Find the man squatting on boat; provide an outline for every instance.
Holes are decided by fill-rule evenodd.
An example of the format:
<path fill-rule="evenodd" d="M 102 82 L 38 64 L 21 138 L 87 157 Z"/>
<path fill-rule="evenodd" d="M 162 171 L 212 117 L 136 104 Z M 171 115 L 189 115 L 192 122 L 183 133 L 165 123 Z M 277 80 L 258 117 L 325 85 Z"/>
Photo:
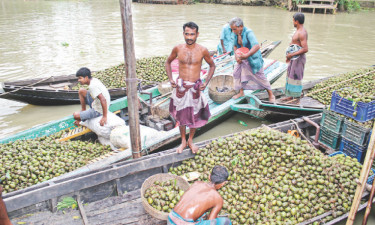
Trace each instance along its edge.
<path fill-rule="evenodd" d="M 0 184 L 0 225 L 12 225 L 11 221 L 9 220 L 5 204 L 2 198 L 2 194 L 3 190 L 2 186 Z"/>
<path fill-rule="evenodd" d="M 217 190 L 224 186 L 227 182 L 229 174 L 226 168 L 217 164 L 213 169 L 209 178 L 211 182 L 207 183 L 202 181 L 196 181 L 184 194 L 180 200 L 168 216 L 167 225 L 188 225 L 192 224 L 201 225 L 231 225 L 231 222 L 229 218 L 223 217 L 217 218 L 218 215 L 223 205 L 223 199 L 220 195 Z M 202 220 L 208 209 L 212 209 L 208 217 L 208 220 Z"/>
<path fill-rule="evenodd" d="M 308 46 L 307 41 L 308 35 L 306 30 L 303 25 L 305 19 L 303 13 L 295 13 L 293 17 L 293 24 L 297 29 L 292 38 L 290 45 L 287 50 L 286 55 L 286 62 L 289 63 L 287 73 L 285 92 L 286 98 L 281 100 L 286 101 L 293 99 L 291 98 L 295 98 L 298 102 L 300 98 L 302 93 L 302 81 L 304 74 L 304 66 L 306 62 L 306 55 L 304 54 L 308 52 Z"/>
<path fill-rule="evenodd" d="M 194 154 L 198 151 L 198 147 L 192 142 L 196 129 L 205 125 L 211 115 L 209 109 L 208 101 L 202 93 L 200 92 L 204 90 L 212 77 L 215 69 L 215 65 L 206 48 L 196 43 L 199 34 L 197 25 L 193 22 L 189 22 L 183 25 L 183 34 L 186 44 L 180 44 L 174 47 L 170 55 L 167 59 L 165 66 L 168 77 L 173 89 L 169 109 L 171 114 L 175 119 L 178 122 L 182 141 L 176 152 L 181 153 L 188 144 L 191 149 Z M 203 58 L 210 66 L 205 82 L 204 84 L 200 78 L 201 67 Z M 179 65 L 179 76 L 175 82 L 172 76 L 171 62 L 178 57 Z M 189 138 L 186 142 L 186 126 L 188 126 L 190 130 Z"/>
<path fill-rule="evenodd" d="M 101 116 L 100 125 L 103 126 L 107 123 L 107 115 L 110 103 L 110 95 L 107 89 L 104 85 L 100 80 L 96 78 L 92 78 L 91 72 L 88 68 L 84 67 L 79 69 L 76 73 L 76 77 L 78 77 L 78 82 L 82 85 L 89 85 L 87 90 L 83 88 L 79 88 L 79 97 L 82 111 L 78 112 L 74 112 L 73 116 L 75 120 L 74 124 L 78 126 L 81 120 L 83 121 Z M 90 109 L 86 110 L 86 104 L 90 105 Z"/>
<path fill-rule="evenodd" d="M 235 17 L 229 23 L 232 30 L 235 35 L 234 42 L 234 47 L 235 57 L 237 64 L 233 71 L 234 85 L 234 89 L 240 92 L 233 97 L 234 100 L 244 95 L 244 90 L 255 90 L 266 89 L 269 95 L 269 101 L 274 102 L 276 97 L 273 95 L 270 83 L 264 73 L 263 66 L 264 62 L 260 50 L 260 46 L 252 30 L 244 26 L 242 19 Z M 247 52 L 237 51 L 237 49 L 242 50 L 241 46 L 246 48 Z"/>

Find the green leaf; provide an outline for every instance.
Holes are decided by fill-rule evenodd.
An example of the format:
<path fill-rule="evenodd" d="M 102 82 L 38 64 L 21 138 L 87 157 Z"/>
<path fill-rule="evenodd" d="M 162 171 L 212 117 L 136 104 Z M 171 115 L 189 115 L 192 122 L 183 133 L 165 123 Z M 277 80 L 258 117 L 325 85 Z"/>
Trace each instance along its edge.
<path fill-rule="evenodd" d="M 239 123 L 244 126 L 248 126 L 244 121 L 240 120 L 238 120 Z"/>
<path fill-rule="evenodd" d="M 10 175 L 9 171 L 8 171 L 5 176 L 6 176 L 7 179 L 10 179 L 11 178 Z"/>

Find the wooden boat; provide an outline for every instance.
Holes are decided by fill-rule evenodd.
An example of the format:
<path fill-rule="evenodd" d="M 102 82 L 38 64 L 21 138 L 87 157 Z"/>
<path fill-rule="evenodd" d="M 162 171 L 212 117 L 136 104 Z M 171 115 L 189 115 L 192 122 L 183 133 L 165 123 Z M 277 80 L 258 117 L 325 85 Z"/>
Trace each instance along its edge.
<path fill-rule="evenodd" d="M 303 96 L 298 103 L 294 100 L 286 101 L 281 101 L 281 99 L 285 98 L 285 88 L 278 88 L 272 90 L 276 98 L 276 102 L 272 103 L 268 101 L 268 93 L 264 92 L 264 91 L 247 95 L 246 96 L 246 103 L 242 104 L 235 104 L 231 106 L 232 110 L 246 114 L 254 117 L 259 118 L 270 120 L 274 117 L 280 115 L 289 117 L 292 116 L 297 117 L 310 115 L 318 113 L 323 111 L 326 106 L 318 101 L 310 97 L 306 96 L 309 90 L 310 90 L 316 85 L 333 77 L 328 77 L 308 82 L 303 85 Z"/>
<path fill-rule="evenodd" d="M 176 149 L 171 149 L 166 151 L 160 152 L 137 159 L 121 162 L 113 165 L 107 166 L 101 169 L 83 173 L 82 174 L 45 183 L 7 194 L 3 196 L 8 212 L 13 224 L 40 224 L 46 221 L 51 224 L 116 224 L 139 225 L 166 224 L 166 222 L 158 220 L 147 214 L 142 205 L 140 190 L 141 186 L 145 179 L 157 173 L 167 173 L 169 168 L 180 164 L 183 160 L 195 157 L 190 150 L 186 149 L 180 154 L 176 154 Z M 270 128 L 286 132 L 296 126 L 304 133 L 308 136 L 308 133 L 314 130 L 314 127 L 303 118 L 296 119 L 269 125 Z M 56 213 L 56 205 L 62 198 L 67 196 L 71 196 L 78 200 L 78 210 L 69 210 L 64 213 L 60 211 Z M 321 215 L 300 223 L 299 225 L 306 225 L 322 219 L 332 214 L 332 210 Z M 318 123 L 321 119 L 321 114 L 317 114 L 307 117 L 311 121 Z M 346 218 L 349 214 L 345 214 L 325 224 L 333 224 Z M 199 142 L 197 145 L 202 147 L 216 139 Z M 366 207 L 366 204 L 362 204 L 359 209 L 360 210 Z M 235 135 L 231 134 L 224 137 Z"/>
<path fill-rule="evenodd" d="M 145 125 L 140 131 L 142 136 L 146 129 L 152 129 L 159 134 L 157 138 L 148 139 L 142 143 L 142 154 L 147 154 L 176 141 L 180 138 L 179 128 L 175 127 L 172 129 L 158 130 L 157 123 L 152 123 L 149 116 L 151 106 L 157 105 L 161 108 L 168 108 L 169 104 L 167 97 L 161 96 L 157 86 L 138 94 L 143 106 L 140 114 L 141 124 Z M 78 128 L 73 124 L 74 120 L 72 116 L 68 116 L 59 120 L 49 122 L 18 133 L 9 137 L 0 140 L 0 143 L 6 143 L 20 139 L 30 139 L 43 136 L 47 136 L 62 130 L 70 129 L 71 138 L 87 133 L 87 129 Z M 69 173 L 60 176 L 67 177 L 101 168 L 116 162 L 130 158 L 132 150 L 127 148 L 127 150 L 114 152 L 99 159 L 87 165 Z M 231 99 L 222 104 L 218 104 L 212 101 L 209 97 L 207 87 L 204 93 L 208 100 L 211 116 L 206 127 L 211 126 L 232 111 L 230 107 L 233 104 L 239 103 L 245 99 L 243 97 L 235 100 Z M 267 77 L 271 83 L 277 80 L 285 71 L 287 67 L 286 64 L 273 60 L 265 59 L 264 70 Z M 232 56 L 226 55 L 215 59 L 217 70 L 215 76 L 222 74 L 229 74 L 233 69 L 235 61 Z M 127 115 L 127 97 L 113 101 L 109 109 L 112 112 L 118 112 L 119 116 L 126 121 L 129 119 Z M 172 123 L 171 118 L 166 118 L 167 122 Z M 247 91 L 244 93 L 251 93 L 251 91 Z M 54 181 L 56 178 L 50 180 Z"/>
<path fill-rule="evenodd" d="M 71 75 L 57 76 L 52 76 L 48 78 L 30 79 L 11 82 L 5 82 L 0 85 L 0 98 L 19 101 L 35 105 L 60 105 L 79 104 L 78 91 L 70 89 L 78 83 L 75 73 Z M 282 41 L 273 41 L 275 42 L 266 43 L 262 46 L 261 51 L 264 58 L 268 56 Z M 126 87 L 116 88 L 109 89 L 109 91 L 112 101 L 126 96 Z M 149 84 L 148 86 L 142 87 L 143 90 L 151 87 Z M 69 86 L 69 89 L 63 89 Z"/>

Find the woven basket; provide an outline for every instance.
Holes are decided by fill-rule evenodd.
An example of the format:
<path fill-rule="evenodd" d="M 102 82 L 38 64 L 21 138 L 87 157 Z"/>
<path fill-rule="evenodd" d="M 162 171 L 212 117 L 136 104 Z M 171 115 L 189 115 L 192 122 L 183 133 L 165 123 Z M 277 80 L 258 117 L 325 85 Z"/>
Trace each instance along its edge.
<path fill-rule="evenodd" d="M 220 75 L 212 78 L 209 84 L 209 97 L 215 102 L 221 104 L 227 101 L 233 97 L 237 92 L 233 89 L 234 85 L 234 81 L 232 76 L 230 75 Z M 226 92 L 219 92 L 217 91 L 217 87 L 221 88 L 226 87 L 227 87 L 231 88 L 232 89 Z"/>
<path fill-rule="evenodd" d="M 152 176 L 145 180 L 141 188 L 141 197 L 143 206 L 146 211 L 147 212 L 152 216 L 158 219 L 163 220 L 167 220 L 168 218 L 169 213 L 164 212 L 160 211 L 157 210 L 150 205 L 148 204 L 147 200 L 144 196 L 145 193 L 147 189 L 153 185 L 155 181 L 160 181 L 162 182 L 176 179 L 177 181 L 177 186 L 181 188 L 184 192 L 185 191 L 189 188 L 189 183 L 184 179 L 176 175 L 171 174 L 167 173 L 160 173 Z"/>
<path fill-rule="evenodd" d="M 158 90 L 161 95 L 163 95 L 172 91 L 173 89 L 169 81 L 165 81 L 158 84 Z"/>

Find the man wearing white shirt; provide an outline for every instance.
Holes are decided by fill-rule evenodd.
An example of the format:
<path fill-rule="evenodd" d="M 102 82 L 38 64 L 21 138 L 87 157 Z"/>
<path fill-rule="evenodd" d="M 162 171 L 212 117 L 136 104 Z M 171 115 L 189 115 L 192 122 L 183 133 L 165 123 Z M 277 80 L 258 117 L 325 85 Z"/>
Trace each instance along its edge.
<path fill-rule="evenodd" d="M 100 125 L 103 126 L 107 123 L 107 115 L 110 103 L 110 96 L 108 91 L 101 81 L 96 78 L 91 78 L 91 72 L 88 68 L 84 67 L 78 70 L 75 77 L 78 77 L 78 82 L 82 85 L 89 85 L 88 90 L 81 88 L 79 90 L 79 97 L 82 109 L 80 112 L 75 112 L 73 115 L 75 120 L 74 124 L 78 125 L 80 121 L 83 121 L 101 116 Z M 86 104 L 90 105 L 90 109 L 86 110 Z"/>

